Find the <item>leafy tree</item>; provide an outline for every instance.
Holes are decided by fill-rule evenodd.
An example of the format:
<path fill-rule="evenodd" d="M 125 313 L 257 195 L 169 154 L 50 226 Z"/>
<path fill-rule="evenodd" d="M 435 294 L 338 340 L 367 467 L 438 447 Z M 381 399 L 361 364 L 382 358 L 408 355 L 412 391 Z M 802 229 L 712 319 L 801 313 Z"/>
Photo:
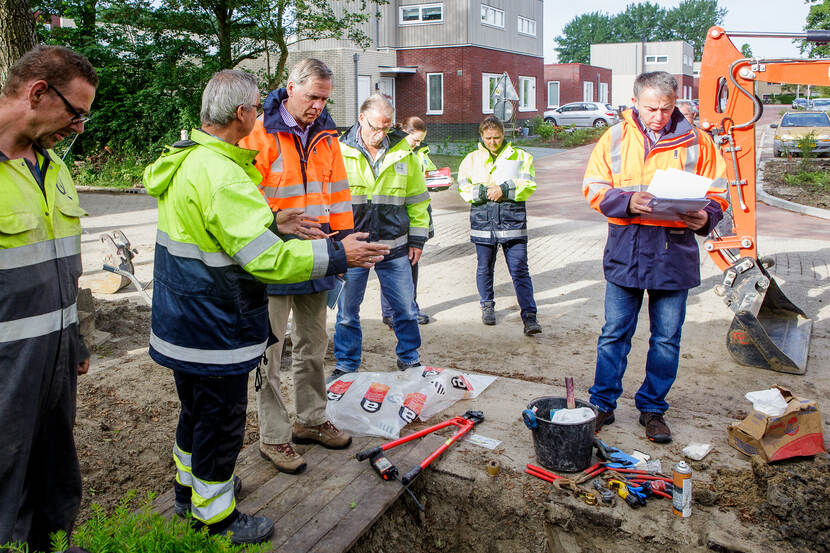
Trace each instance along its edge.
<path fill-rule="evenodd" d="M 555 40 L 558 45 L 555 49 L 560 63 L 590 63 L 590 45 L 596 43 L 616 42 L 611 23 L 612 19 L 610 15 L 602 12 L 592 12 L 575 17 L 566 24 L 562 36 L 557 36 Z"/>
<path fill-rule="evenodd" d="M 718 8 L 718 0 L 683 0 L 674 8 L 667 12 L 667 26 L 672 32 L 663 40 L 684 40 L 693 46 L 695 59 L 701 59 L 707 31 L 712 26 L 721 24 L 727 12 L 725 8 Z"/>
<path fill-rule="evenodd" d="M 5 83 L 8 72 L 12 65 L 26 52 L 37 44 L 37 36 L 35 30 L 35 21 L 28 0 L 0 0 L 0 86 Z"/>
<path fill-rule="evenodd" d="M 640 3 L 627 5 L 624 11 L 612 18 L 613 33 L 620 39 L 612 42 L 650 41 L 666 40 L 669 35 L 666 25 L 668 13 L 665 9 L 656 4 L 649 2 Z"/>
<path fill-rule="evenodd" d="M 751 58 L 753 57 L 753 53 L 751 48 L 749 44 L 747 43 L 742 44 L 742 45 L 740 49 L 742 54 L 745 58 Z"/>
<path fill-rule="evenodd" d="M 805 0 L 805 3 L 811 4 L 808 14 L 806 24 L 804 28 L 810 30 L 826 30 L 830 29 L 830 0 Z M 826 57 L 830 57 L 830 46 L 826 43 L 818 43 L 801 41 L 800 51 L 812 58 Z"/>

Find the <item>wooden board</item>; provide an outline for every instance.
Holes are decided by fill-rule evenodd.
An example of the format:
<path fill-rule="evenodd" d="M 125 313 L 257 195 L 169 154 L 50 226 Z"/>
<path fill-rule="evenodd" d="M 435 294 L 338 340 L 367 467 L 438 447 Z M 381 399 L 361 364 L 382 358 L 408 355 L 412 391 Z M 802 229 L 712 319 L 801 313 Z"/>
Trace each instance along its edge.
<path fill-rule="evenodd" d="M 283 553 L 341 553 L 348 550 L 394 502 L 405 491 L 401 483 L 381 480 L 367 461 L 359 462 L 354 457 L 358 451 L 384 443 L 383 439 L 358 437 L 347 450 L 329 450 L 317 445 L 301 452 L 308 466 L 301 475 L 280 474 L 270 462 L 261 457 L 256 444 L 246 447 L 237 461 L 236 473 L 243 481 L 243 488 L 237 500 L 239 510 L 252 515 L 269 516 L 275 521 L 275 530 L 271 539 L 272 551 Z M 386 453 L 387 458 L 396 465 L 402 475 L 417 465 L 444 441 L 438 436 L 428 436 L 394 448 Z M 154 508 L 165 516 L 173 516 L 174 494 L 172 490 L 160 496 L 154 503 Z"/>

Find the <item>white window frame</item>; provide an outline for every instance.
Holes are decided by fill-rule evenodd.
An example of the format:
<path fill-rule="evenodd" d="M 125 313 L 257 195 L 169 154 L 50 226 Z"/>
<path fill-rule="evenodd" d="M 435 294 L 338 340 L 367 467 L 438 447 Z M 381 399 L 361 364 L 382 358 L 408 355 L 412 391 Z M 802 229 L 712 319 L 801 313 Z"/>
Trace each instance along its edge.
<path fill-rule="evenodd" d="M 594 85 L 593 81 L 583 81 L 583 102 L 594 102 Z"/>
<path fill-rule="evenodd" d="M 502 77 L 502 74 L 482 73 L 482 114 L 494 114 L 494 108 L 490 106 L 490 98 L 491 94 L 490 83 L 491 80 L 497 80 Z"/>
<path fill-rule="evenodd" d="M 596 100 L 600 103 L 605 104 L 609 103 L 608 84 L 609 83 L 601 82 L 599 83 L 598 100 Z"/>
<path fill-rule="evenodd" d="M 518 33 L 527 36 L 536 37 L 536 20 L 528 18 L 522 16 L 518 16 L 517 21 L 517 25 Z M 527 31 L 522 31 L 523 22 L 528 29 Z"/>
<path fill-rule="evenodd" d="M 547 84 L 547 107 L 550 108 L 559 107 L 559 101 L 561 97 L 561 85 L 560 81 L 549 81 L 545 84 Z M 556 103 L 551 103 L 550 85 L 556 83 Z"/>
<path fill-rule="evenodd" d="M 417 25 L 440 24 L 444 22 L 443 13 L 443 2 L 436 3 L 399 6 L 399 26 Z M 441 9 L 441 18 L 438 20 L 433 20 L 423 21 L 423 10 L 426 8 L 436 8 L 436 7 Z M 419 17 L 417 21 L 404 21 L 403 16 L 404 10 L 415 9 L 416 7 L 419 11 Z"/>
<path fill-rule="evenodd" d="M 536 77 L 528 76 L 518 76 L 519 94 L 520 99 L 518 111 L 523 112 L 536 111 Z M 525 83 L 527 83 L 529 88 L 528 93 L 529 98 L 525 96 Z"/>
<path fill-rule="evenodd" d="M 504 29 L 504 11 L 483 3 L 481 5 L 481 24 L 487 26 L 497 28 Z M 499 25 L 496 21 L 500 14 L 501 24 Z M 489 17 L 492 13 L 493 22 L 489 21 Z"/>
<path fill-rule="evenodd" d="M 426 73 L 426 115 L 442 115 L 444 111 L 443 109 L 444 105 L 443 92 L 444 92 L 443 85 L 443 73 Z M 440 76 L 441 87 L 440 110 L 430 110 L 431 103 L 430 88 L 430 77 Z"/>
<path fill-rule="evenodd" d="M 662 54 L 657 54 L 655 55 L 647 55 L 645 62 L 653 64 L 669 64 L 669 56 Z"/>

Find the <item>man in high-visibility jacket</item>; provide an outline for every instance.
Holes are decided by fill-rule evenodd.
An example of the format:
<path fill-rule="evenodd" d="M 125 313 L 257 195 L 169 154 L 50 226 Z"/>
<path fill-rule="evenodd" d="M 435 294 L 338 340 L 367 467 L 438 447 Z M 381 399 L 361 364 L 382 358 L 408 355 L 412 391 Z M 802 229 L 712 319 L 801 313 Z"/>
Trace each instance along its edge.
<path fill-rule="evenodd" d="M 420 162 L 405 139 L 404 132 L 390 132 L 394 108 L 382 94 L 372 94 L 361 106 L 358 122 L 341 137 L 341 146 L 350 187 L 356 231 L 368 232 L 371 239 L 390 246 L 391 252 L 374 267 L 382 290 L 393 310 L 393 329 L 397 339 L 396 353 L 398 370 L 420 367 L 419 349 L 421 342 L 419 327 L 413 307 L 413 283 L 410 266 L 419 260 L 429 232 L 429 196 Z M 357 371 L 361 363 L 362 337 L 359 314 L 368 277 L 368 270 L 354 267 L 347 272 L 345 285 L 338 301 L 338 310 L 334 339 L 336 367 L 332 377 L 348 372 Z"/>
<path fill-rule="evenodd" d="M 590 391 L 590 401 L 599 408 L 595 426 L 598 432 L 603 425 L 613 423 L 617 398 L 622 394 L 622 380 L 644 293 L 648 292 L 651 336 L 647 355 L 645 380 L 635 396 L 635 404 L 640 413 L 639 421 L 649 439 L 659 443 L 671 442 L 671 432 L 662 414 L 668 409 L 666 397 L 676 377 L 679 359 L 679 347 L 688 291 L 700 284 L 698 245 L 694 235 L 706 236 L 722 218 L 726 202 L 718 195 L 724 191 L 713 184 L 706 195 L 710 200 L 704 209 L 670 218 L 656 217 L 649 202 L 654 198 L 646 189 L 658 169 L 676 169 L 716 180 L 724 177 L 724 163 L 712 140 L 707 134 L 692 127 L 675 106 L 677 82 L 668 72 L 652 72 L 639 75 L 634 84 L 633 108 L 622 114 L 622 122 L 606 131 L 594 149 L 584 176 L 583 193 L 590 206 L 608 217 L 609 229 L 603 264 L 606 281 L 605 300 L 605 323 L 598 341 L 595 379 Z"/>
<path fill-rule="evenodd" d="M 77 375 L 87 373 L 90 358 L 79 335 L 77 305 L 78 279 L 82 271 L 80 217 L 87 214 L 81 207 L 69 170 L 51 148 L 68 135 L 83 132 L 98 83 L 97 74 L 86 58 L 63 47 L 41 46 L 29 51 L 11 68 L 0 99 L 0 241 L 0 445 L 0 545 L 12 541 L 28 542 L 30 551 L 50 550 L 49 534 L 63 529 L 70 535 L 81 499 L 81 476 L 73 435 L 76 404 Z"/>
<path fill-rule="evenodd" d="M 526 201 L 536 189 L 533 155 L 504 141 L 504 125 L 495 117 L 489 116 L 479 125 L 480 141 L 477 149 L 463 159 L 458 172 L 459 192 L 463 199 L 471 204 L 470 219 L 471 226 L 470 237 L 476 247 L 477 261 L 476 278 L 482 312 L 482 323 L 495 326 L 494 273 L 496 254 L 501 245 L 519 304 L 524 334 L 530 336 L 541 333 L 528 265 L 527 244 L 528 243 Z"/>
<path fill-rule="evenodd" d="M 210 533 L 229 534 L 233 543 L 260 543 L 273 532 L 273 520 L 240 513 L 236 510 L 234 466 L 244 438 L 248 373 L 256 368 L 268 342 L 267 294 L 263 283 L 300 282 L 345 271 L 347 266 L 370 267 L 388 252 L 388 247 L 358 241 L 367 236 L 354 234 L 339 242 L 328 240 L 281 240 L 278 234 L 296 234 L 300 225 L 301 210 L 276 219 L 256 186 L 262 177 L 253 164 L 256 152 L 236 146 L 252 130 L 261 100 L 254 75 L 227 69 L 216 74 L 207 85 L 202 96 L 201 129 L 193 129 L 189 139 L 175 144 L 143 173 L 147 193 L 159 199 L 159 216 L 154 265 L 154 285 L 150 355 L 159 364 L 173 369 L 181 409 L 173 455 L 176 466 L 176 514 L 185 515 L 189 509 L 198 526 L 207 526 Z"/>
<path fill-rule="evenodd" d="M 264 178 L 259 186 L 273 212 L 302 209 L 306 217 L 297 238 L 313 239 L 331 236 L 333 240 L 341 240 L 353 231 L 352 209 L 348 182 L 339 145 L 337 129 L 325 106 L 332 89 L 332 71 L 322 62 L 311 57 L 297 62 L 290 72 L 286 88 L 273 91 L 266 98 L 263 117 L 258 119 L 251 134 L 240 142 L 240 146 L 259 151 L 254 163 Z M 293 312 L 292 361 L 296 421 L 293 425 L 281 398 L 280 373 L 283 345 L 281 341 L 267 347 L 263 370 L 263 385 L 257 395 L 260 430 L 260 453 L 284 473 L 300 473 L 306 468 L 306 461 L 292 446 L 292 438 L 298 443 L 315 442 L 333 450 L 350 446 L 351 437 L 334 426 L 326 417 L 326 395 L 324 360 L 327 347 L 326 312 L 328 294 L 337 284 L 335 275 L 293 284 L 268 285 L 270 331 L 281 340 L 285 334 L 289 316 Z"/>

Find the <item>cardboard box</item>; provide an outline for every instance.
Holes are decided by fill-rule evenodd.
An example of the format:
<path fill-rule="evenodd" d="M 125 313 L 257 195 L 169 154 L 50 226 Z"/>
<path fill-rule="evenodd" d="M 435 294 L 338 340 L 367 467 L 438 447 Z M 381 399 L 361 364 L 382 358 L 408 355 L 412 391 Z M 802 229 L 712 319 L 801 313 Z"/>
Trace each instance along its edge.
<path fill-rule="evenodd" d="M 728 432 L 730 445 L 748 455 L 758 454 L 768 462 L 776 461 L 792 457 L 813 455 L 825 451 L 822 429 L 821 416 L 815 401 L 798 398 L 789 390 L 780 386 L 773 386 L 780 391 L 787 402 L 787 409 L 783 415 L 774 418 L 754 410 L 742 421 L 729 425 Z"/>

